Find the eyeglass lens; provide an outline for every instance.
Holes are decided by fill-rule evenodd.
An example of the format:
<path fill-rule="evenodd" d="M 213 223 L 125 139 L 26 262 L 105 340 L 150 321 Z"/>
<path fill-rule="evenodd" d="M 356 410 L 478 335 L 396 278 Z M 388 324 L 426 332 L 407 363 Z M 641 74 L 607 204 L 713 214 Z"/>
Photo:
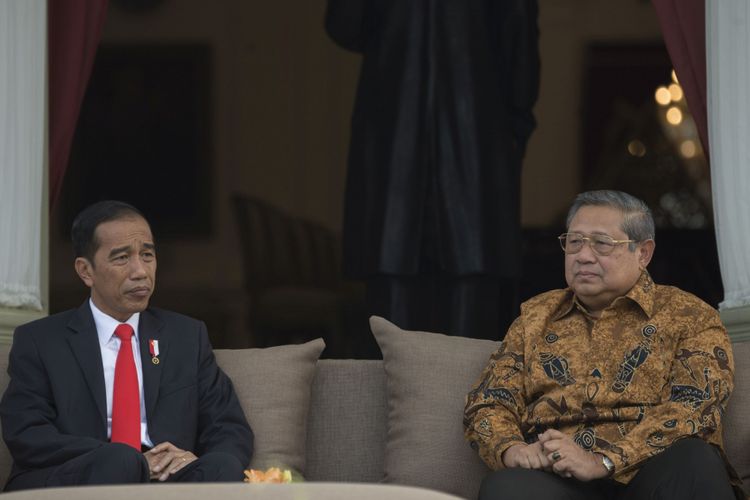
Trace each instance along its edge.
<path fill-rule="evenodd" d="M 615 240 L 608 236 L 604 235 L 594 235 L 587 237 L 579 233 L 565 233 L 559 237 L 562 248 L 565 252 L 570 254 L 577 253 L 582 249 L 585 242 L 588 242 L 594 252 L 600 255 L 607 255 L 613 251 L 615 247 Z"/>

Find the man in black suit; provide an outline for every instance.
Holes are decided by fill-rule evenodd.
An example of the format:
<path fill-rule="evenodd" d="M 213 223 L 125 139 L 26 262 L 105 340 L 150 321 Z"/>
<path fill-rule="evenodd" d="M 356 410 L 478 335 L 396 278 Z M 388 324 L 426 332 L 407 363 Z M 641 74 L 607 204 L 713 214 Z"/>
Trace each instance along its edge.
<path fill-rule="evenodd" d="M 10 383 L 0 403 L 3 437 L 15 461 L 5 490 L 71 485 L 171 481 L 240 481 L 252 454 L 253 436 L 229 378 L 217 367 L 203 323 L 176 313 L 147 307 L 155 285 L 156 260 L 155 245 L 148 222 L 136 208 L 121 202 L 104 200 L 87 208 L 76 217 L 72 229 L 76 273 L 91 290 L 91 298 L 78 308 L 17 327 L 9 361 Z M 120 346 L 127 347 L 122 350 L 129 362 L 133 400 L 141 405 L 117 403 L 123 397 Z M 125 328 L 133 338 L 121 341 L 114 331 Z M 128 421 L 129 439 L 120 439 L 124 419 Z M 113 404 L 121 406 L 113 414 Z"/>

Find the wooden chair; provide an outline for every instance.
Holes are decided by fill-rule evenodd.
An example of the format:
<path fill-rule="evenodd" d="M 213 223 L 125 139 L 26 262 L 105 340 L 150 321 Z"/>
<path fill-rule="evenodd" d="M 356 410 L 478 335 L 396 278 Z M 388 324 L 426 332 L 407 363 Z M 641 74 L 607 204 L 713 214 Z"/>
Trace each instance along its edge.
<path fill-rule="evenodd" d="M 342 312 L 350 298 L 346 288 L 342 286 L 339 239 L 334 231 L 312 221 L 290 215 L 266 202 L 247 195 L 235 194 L 231 200 L 240 233 L 244 270 L 244 286 L 250 297 L 248 322 L 252 331 L 252 344 L 261 347 L 304 341 L 320 336 L 325 338 L 330 351 L 341 351 L 343 343 Z"/>

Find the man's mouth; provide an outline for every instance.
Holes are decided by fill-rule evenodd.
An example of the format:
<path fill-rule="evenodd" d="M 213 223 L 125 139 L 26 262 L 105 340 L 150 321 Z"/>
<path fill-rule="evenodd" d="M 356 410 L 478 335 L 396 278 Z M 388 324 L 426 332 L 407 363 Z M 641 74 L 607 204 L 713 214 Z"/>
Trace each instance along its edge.
<path fill-rule="evenodd" d="M 150 292 L 150 288 L 146 287 L 139 287 L 132 289 L 127 293 L 129 294 L 139 298 L 144 298 L 149 296 Z"/>
<path fill-rule="evenodd" d="M 589 271 L 578 271 L 576 274 L 577 277 L 586 278 L 591 278 L 596 277 L 599 275 L 597 273 Z"/>

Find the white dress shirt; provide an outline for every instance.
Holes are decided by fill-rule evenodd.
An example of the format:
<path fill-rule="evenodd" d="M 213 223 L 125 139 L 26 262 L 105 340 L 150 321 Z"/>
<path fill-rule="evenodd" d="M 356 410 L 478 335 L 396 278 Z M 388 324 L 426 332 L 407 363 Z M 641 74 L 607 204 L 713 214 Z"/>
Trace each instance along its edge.
<path fill-rule="evenodd" d="M 107 437 L 111 438 L 113 396 L 115 366 L 117 357 L 121 342 L 119 338 L 114 334 L 116 327 L 122 323 L 107 315 L 97 308 L 90 298 L 89 302 L 97 331 L 100 346 L 103 368 L 106 393 L 107 417 Z M 131 342 L 139 385 L 141 428 L 141 442 L 149 447 L 154 446 L 148 434 L 145 406 L 143 387 L 142 367 L 138 333 L 139 313 L 135 313 L 125 322 L 133 328 L 134 334 L 131 338 Z"/>

